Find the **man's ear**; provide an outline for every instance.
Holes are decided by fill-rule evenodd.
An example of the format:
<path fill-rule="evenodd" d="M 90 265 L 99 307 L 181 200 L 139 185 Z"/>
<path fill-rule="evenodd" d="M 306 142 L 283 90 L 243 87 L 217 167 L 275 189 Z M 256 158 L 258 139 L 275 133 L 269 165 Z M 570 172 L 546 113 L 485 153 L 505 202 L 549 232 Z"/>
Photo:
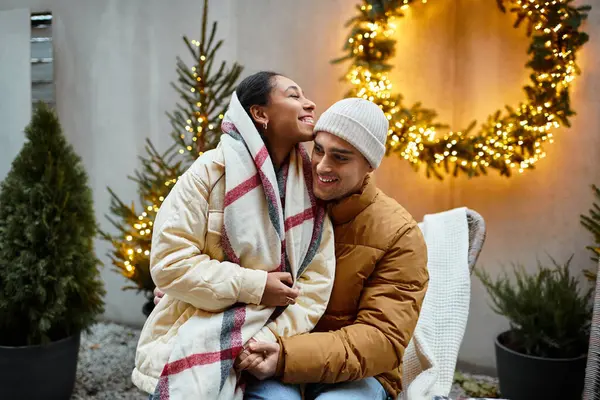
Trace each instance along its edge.
<path fill-rule="evenodd" d="M 257 105 L 253 105 L 250 109 L 250 114 L 255 123 L 261 126 L 263 126 L 269 122 L 269 118 L 263 106 Z"/>
<path fill-rule="evenodd" d="M 366 158 L 366 157 L 363 156 L 364 159 L 368 166 L 368 173 L 372 173 L 375 169 Z"/>

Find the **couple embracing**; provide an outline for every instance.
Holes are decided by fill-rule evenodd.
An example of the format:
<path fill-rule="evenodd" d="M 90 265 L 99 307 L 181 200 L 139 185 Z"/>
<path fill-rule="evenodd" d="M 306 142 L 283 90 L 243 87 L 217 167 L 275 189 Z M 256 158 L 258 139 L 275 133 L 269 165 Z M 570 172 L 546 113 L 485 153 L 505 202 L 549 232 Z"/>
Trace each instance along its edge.
<path fill-rule="evenodd" d="M 291 399 L 395 399 L 402 390 L 402 358 L 416 325 L 428 282 L 427 249 L 421 232 L 411 214 L 377 188 L 370 175 L 383 161 L 389 121 L 376 104 L 356 97 L 335 102 L 315 124 L 315 104 L 307 98 L 299 85 L 285 76 L 270 72 L 259 72 L 243 80 L 235 91 L 222 124 L 223 133 L 219 147 L 202 155 L 179 180 L 163 203 L 154 224 L 150 270 L 157 287 L 156 307 L 145 324 L 138 346 L 132 380 L 154 400 L 178 399 L 221 400 Z M 314 144 L 311 157 L 300 143 L 313 140 Z"/>

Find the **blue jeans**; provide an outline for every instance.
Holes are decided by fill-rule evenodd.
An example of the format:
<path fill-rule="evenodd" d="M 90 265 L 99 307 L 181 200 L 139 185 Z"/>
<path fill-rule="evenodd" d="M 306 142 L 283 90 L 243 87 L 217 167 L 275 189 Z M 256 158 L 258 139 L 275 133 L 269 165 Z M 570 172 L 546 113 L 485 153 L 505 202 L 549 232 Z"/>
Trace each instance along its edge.
<path fill-rule="evenodd" d="M 323 384 L 319 383 L 307 384 L 305 390 L 305 400 L 387 400 L 392 399 L 386 392 L 382 385 L 374 378 L 370 377 L 357 381 L 344 382 L 335 384 Z M 301 390 L 300 385 L 286 384 L 274 379 L 262 381 L 252 380 L 247 384 L 244 397 L 245 400 L 302 400 Z"/>

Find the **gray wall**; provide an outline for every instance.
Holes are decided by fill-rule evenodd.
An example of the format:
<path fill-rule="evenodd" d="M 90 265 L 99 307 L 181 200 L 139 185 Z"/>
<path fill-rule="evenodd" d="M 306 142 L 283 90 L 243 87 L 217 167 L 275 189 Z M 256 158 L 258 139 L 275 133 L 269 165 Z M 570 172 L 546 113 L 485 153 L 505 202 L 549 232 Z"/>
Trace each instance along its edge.
<path fill-rule="evenodd" d="M 125 177 L 138 165 L 135 157 L 143 152 L 143 137 L 150 137 L 163 148 L 170 143 L 168 121 L 163 112 L 172 109 L 177 99 L 168 83 L 175 78 L 175 55 L 187 55 L 180 35 L 198 35 L 201 1 L 143 1 L 3 0 L 0 9 L 30 7 L 35 11 L 50 10 L 54 15 L 56 103 L 66 134 L 82 156 L 91 176 L 98 218 L 108 228 L 103 215 L 107 210 L 109 198 L 105 188 L 109 184 L 125 199 L 136 199 L 135 188 Z M 584 247 L 593 239 L 579 224 L 577 217 L 591 206 L 590 183 L 600 184 L 600 78 L 599 61 L 600 7 L 595 7 L 585 28 L 593 39 L 579 55 L 584 74 L 575 81 L 572 93 L 573 106 L 578 113 L 571 129 L 557 132 L 555 144 L 547 148 L 548 156 L 535 171 L 505 179 L 492 172 L 487 178 L 428 180 L 397 158 L 387 158 L 377 173 L 378 184 L 420 219 L 424 214 L 464 205 L 477 210 L 485 217 L 490 231 L 479 265 L 495 274 L 501 271 L 501 265 L 520 260 L 533 270 L 537 256 L 544 259 L 546 251 L 562 261 L 575 252 L 574 269 L 594 268 Z M 419 101 L 438 110 L 441 120 L 455 127 L 464 127 L 472 118 L 480 121 L 505 104 L 515 104 L 524 98 L 521 88 L 529 75 L 524 66 L 528 41 L 523 32 L 512 28 L 513 17 L 499 12 L 493 1 L 461 0 L 441 0 L 409 10 L 406 18 L 398 22 L 396 67 L 392 75 L 396 89 L 402 92 L 409 103 Z M 346 66 L 332 66 L 328 61 L 339 55 L 347 30 L 342 26 L 355 10 L 348 0 L 261 0 L 245 1 L 221 0 L 212 2 L 211 15 L 219 20 L 219 34 L 227 40 L 221 56 L 241 62 L 247 74 L 263 69 L 279 70 L 296 80 L 315 101 L 320 112 L 342 96 L 347 87 L 338 81 Z M 486 368 L 493 366 L 493 336 L 507 327 L 506 321 L 492 313 L 480 284 L 474 278 L 470 319 L 460 359 Z M 143 323 L 140 308 L 144 298 L 119 289 L 126 282 L 107 265 L 103 272 L 108 288 L 106 318 L 133 324 Z M 24 125 L 22 120 L 2 118 L 2 141 Z M 108 246 L 98 241 L 97 252 L 103 256 Z M 11 95 L 22 95 L 26 88 L 10 88 Z"/>
<path fill-rule="evenodd" d="M 0 180 L 4 179 L 5 175 L 9 171 L 12 160 L 24 143 L 23 129 L 29 120 L 31 111 L 31 90 L 30 45 L 29 40 L 30 36 L 29 11 L 24 9 L 16 9 L 5 12 L 0 12 L 0 78 L 0 107 Z"/>

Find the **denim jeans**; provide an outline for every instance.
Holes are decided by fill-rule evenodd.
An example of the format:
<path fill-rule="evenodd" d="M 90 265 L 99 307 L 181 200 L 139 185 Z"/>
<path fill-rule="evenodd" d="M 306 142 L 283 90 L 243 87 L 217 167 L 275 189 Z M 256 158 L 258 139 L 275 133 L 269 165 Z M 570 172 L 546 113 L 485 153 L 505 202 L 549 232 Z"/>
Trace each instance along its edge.
<path fill-rule="evenodd" d="M 371 377 L 357 381 L 345 382 L 334 384 L 327 384 L 315 383 L 306 385 L 305 392 L 305 400 L 391 400 L 382 385 L 375 378 Z M 262 381 L 254 380 L 249 381 L 246 388 L 244 400 L 302 400 L 300 385 L 286 384 L 274 379 Z"/>

